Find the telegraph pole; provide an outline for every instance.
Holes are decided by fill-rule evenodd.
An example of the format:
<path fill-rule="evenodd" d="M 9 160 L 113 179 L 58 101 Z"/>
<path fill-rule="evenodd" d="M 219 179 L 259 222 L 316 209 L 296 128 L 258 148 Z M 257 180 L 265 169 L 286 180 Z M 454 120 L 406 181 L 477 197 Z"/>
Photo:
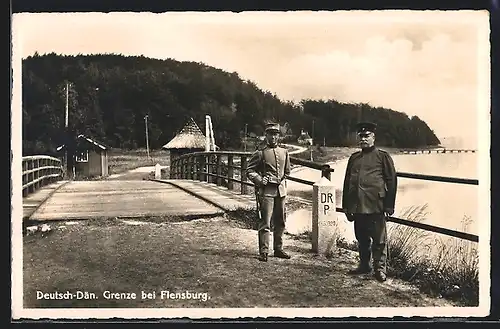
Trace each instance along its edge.
<path fill-rule="evenodd" d="M 66 176 L 69 176 L 70 168 L 69 169 L 68 156 L 69 138 L 69 133 L 68 128 L 69 118 L 68 120 L 69 114 L 69 84 L 70 83 L 66 82 L 66 88 L 65 92 L 66 92 L 65 113 L 65 127 L 64 131 L 65 139 L 65 143 L 64 147 L 65 151 L 64 156 L 64 164 L 66 168 Z"/>
<path fill-rule="evenodd" d="M 147 114 L 144 118 L 145 120 L 145 124 L 146 138 L 147 154 L 148 160 L 150 160 L 149 144 L 148 127 L 147 118 L 148 120 L 148 116 Z"/>
<path fill-rule="evenodd" d="M 247 147 L 247 128 L 248 124 L 245 124 L 244 137 L 244 150 L 246 153 Z"/>
<path fill-rule="evenodd" d="M 66 100 L 65 117 L 65 126 L 66 130 L 68 128 L 68 124 L 69 108 L 69 84 L 70 83 L 66 82 Z"/>
<path fill-rule="evenodd" d="M 312 123 L 312 136 L 311 136 L 313 140 L 313 145 L 314 143 L 314 137 L 315 139 L 314 134 L 314 127 L 315 121 L 313 118 Z"/>
<path fill-rule="evenodd" d="M 312 143 L 310 147 L 310 160 L 313 161 L 314 161 L 313 158 L 313 154 L 314 138 L 314 118 L 312 121 L 312 131 L 311 133 Z"/>

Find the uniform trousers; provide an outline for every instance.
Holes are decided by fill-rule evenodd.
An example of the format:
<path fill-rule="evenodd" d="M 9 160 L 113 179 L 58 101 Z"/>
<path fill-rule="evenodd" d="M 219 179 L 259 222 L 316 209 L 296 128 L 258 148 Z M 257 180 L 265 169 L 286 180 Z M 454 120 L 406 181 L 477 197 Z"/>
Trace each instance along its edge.
<path fill-rule="evenodd" d="M 358 242 L 360 262 L 360 267 L 369 268 L 371 258 L 373 258 L 373 268 L 386 273 L 387 245 L 387 241 L 386 218 L 384 214 L 374 213 L 376 214 L 354 214 L 354 224 L 355 236 Z"/>
<path fill-rule="evenodd" d="M 260 208 L 260 218 L 258 226 L 258 231 L 259 253 L 269 253 L 269 243 L 271 228 L 273 231 L 273 247 L 274 251 L 281 251 L 283 247 L 283 236 L 285 228 L 285 197 L 275 196 L 277 197 L 267 196 L 259 196 Z"/>

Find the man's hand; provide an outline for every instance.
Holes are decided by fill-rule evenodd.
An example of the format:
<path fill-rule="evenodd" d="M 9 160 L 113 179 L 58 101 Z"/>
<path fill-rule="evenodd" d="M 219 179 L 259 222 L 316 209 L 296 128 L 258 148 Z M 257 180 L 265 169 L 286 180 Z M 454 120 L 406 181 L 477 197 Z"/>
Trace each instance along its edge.
<path fill-rule="evenodd" d="M 262 180 L 262 185 L 267 185 L 269 181 L 269 180 L 268 176 L 264 176 Z"/>
<path fill-rule="evenodd" d="M 354 220 L 354 215 L 351 213 L 347 213 L 345 214 L 349 222 L 353 222 Z"/>
<path fill-rule="evenodd" d="M 388 216 L 392 216 L 394 213 L 394 209 L 390 208 L 385 208 L 384 211 L 384 215 L 388 217 Z"/>

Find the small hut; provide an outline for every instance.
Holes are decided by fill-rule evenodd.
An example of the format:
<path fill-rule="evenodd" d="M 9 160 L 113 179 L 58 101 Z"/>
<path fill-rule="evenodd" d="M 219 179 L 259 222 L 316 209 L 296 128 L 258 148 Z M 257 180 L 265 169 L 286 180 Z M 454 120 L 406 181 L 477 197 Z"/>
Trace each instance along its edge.
<path fill-rule="evenodd" d="M 205 136 L 199 127 L 191 117 L 190 119 L 177 135 L 169 142 L 162 147 L 164 149 L 169 150 L 170 154 L 170 168 L 172 168 L 172 161 L 178 157 L 184 154 L 195 152 L 204 151 L 205 149 L 205 143 L 206 141 Z"/>
<path fill-rule="evenodd" d="M 82 134 L 79 134 L 76 139 L 74 149 L 74 158 L 72 162 L 74 165 L 74 171 L 76 176 L 91 177 L 103 177 L 108 176 L 108 148 L 104 144 Z M 65 149 L 67 145 L 62 145 L 57 148 L 58 153 L 59 152 Z"/>

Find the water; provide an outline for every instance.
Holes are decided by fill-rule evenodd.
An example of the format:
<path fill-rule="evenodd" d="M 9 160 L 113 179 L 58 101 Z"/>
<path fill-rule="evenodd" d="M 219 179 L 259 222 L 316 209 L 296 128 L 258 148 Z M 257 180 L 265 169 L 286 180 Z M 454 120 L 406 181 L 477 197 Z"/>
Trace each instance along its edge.
<path fill-rule="evenodd" d="M 474 234 L 478 234 L 478 186 L 450 183 L 426 181 L 406 178 L 398 178 L 398 190 L 396 201 L 395 217 L 401 217 L 411 207 L 427 205 L 424 223 L 456 230 L 463 231 Z M 477 153 L 447 153 L 445 154 L 426 154 L 394 155 L 393 157 L 397 171 L 433 175 L 478 179 Z M 294 235 L 311 229 L 311 209 L 303 209 L 287 215 L 287 230 Z M 341 206 L 340 197 L 347 161 L 345 159 L 331 165 L 336 170 L 332 175 L 332 181 L 337 187 L 337 207 Z M 316 182 L 320 177 L 319 171 L 307 168 L 298 168 L 291 172 L 293 176 Z M 348 240 L 354 241 L 353 224 L 347 221 L 343 214 L 339 213 L 338 219 L 343 236 Z M 291 195 L 298 191 L 312 191 L 311 186 L 289 181 L 288 186 Z M 469 218 L 469 225 L 464 227 L 464 218 Z"/>

